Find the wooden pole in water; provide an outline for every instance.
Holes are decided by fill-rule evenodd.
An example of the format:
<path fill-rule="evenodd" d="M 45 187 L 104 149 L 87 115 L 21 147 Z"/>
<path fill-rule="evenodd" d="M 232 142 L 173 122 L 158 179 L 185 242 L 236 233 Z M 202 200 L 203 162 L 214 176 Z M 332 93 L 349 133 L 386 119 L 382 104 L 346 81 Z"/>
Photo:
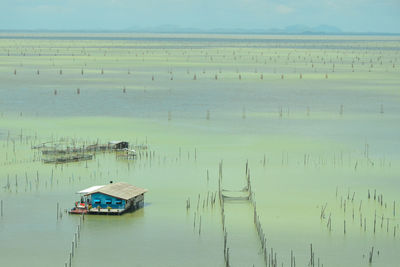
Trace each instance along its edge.
<path fill-rule="evenodd" d="M 293 267 L 293 250 L 291 250 L 291 267 Z"/>
<path fill-rule="evenodd" d="M 200 216 L 199 229 L 199 236 L 201 233 L 201 216 Z"/>
<path fill-rule="evenodd" d="M 395 202 L 394 200 L 393 207 L 393 215 L 395 218 L 395 205 L 396 207 Z"/>
<path fill-rule="evenodd" d="M 389 218 L 387 218 L 387 233 L 389 229 Z"/>
<path fill-rule="evenodd" d="M 370 253 L 369 254 L 369 263 L 372 263 L 373 254 L 374 250 L 374 247 L 372 247 L 372 249 Z"/>
<path fill-rule="evenodd" d="M 364 232 L 366 232 L 366 216 L 364 219 Z"/>

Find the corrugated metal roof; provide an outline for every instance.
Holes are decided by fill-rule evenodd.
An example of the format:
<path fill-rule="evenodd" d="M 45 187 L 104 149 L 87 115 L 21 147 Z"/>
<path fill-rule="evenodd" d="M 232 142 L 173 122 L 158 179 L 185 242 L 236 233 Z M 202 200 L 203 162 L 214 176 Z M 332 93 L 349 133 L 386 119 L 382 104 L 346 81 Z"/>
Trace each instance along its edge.
<path fill-rule="evenodd" d="M 102 187 L 104 187 L 104 185 L 96 185 L 98 186 L 93 186 L 85 189 L 78 192 L 76 193 L 81 194 L 88 194 L 92 192 L 93 191 L 100 189 Z"/>
<path fill-rule="evenodd" d="M 117 183 L 109 184 L 102 187 L 97 190 L 91 192 L 86 195 L 90 195 L 96 193 L 101 193 L 112 196 L 118 198 L 126 200 L 133 198 L 144 193 L 148 191 L 147 189 L 140 188 L 129 184 L 127 183 L 119 182 Z"/>

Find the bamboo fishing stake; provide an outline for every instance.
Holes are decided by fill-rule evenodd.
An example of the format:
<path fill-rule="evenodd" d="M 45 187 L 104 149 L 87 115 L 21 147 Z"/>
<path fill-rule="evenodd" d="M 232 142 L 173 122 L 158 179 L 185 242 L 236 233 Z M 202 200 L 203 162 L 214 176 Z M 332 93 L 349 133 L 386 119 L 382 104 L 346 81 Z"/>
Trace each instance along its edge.
<path fill-rule="evenodd" d="M 387 233 L 389 230 L 389 218 L 387 218 Z"/>
<path fill-rule="evenodd" d="M 366 216 L 364 219 L 364 232 L 366 232 Z"/>
<path fill-rule="evenodd" d="M 374 248 L 372 245 L 372 249 L 370 253 L 369 254 L 369 262 L 371 265 L 373 256 Z"/>
<path fill-rule="evenodd" d="M 393 205 L 393 215 L 395 218 L 396 211 L 395 210 L 396 204 L 394 200 Z"/>
<path fill-rule="evenodd" d="M 199 229 L 199 236 L 201 233 L 201 216 L 200 216 Z"/>

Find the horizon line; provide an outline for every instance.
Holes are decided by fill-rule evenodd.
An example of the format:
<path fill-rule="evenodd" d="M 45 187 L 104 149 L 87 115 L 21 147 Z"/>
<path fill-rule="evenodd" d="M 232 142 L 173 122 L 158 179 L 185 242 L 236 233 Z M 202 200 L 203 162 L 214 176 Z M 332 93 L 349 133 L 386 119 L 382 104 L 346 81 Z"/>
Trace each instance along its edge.
<path fill-rule="evenodd" d="M 179 30 L 167 30 L 145 29 L 141 30 L 137 29 L 133 30 L 125 29 L 116 30 L 98 29 L 0 29 L 0 33 L 138 33 L 161 34 L 228 34 L 237 35 L 241 34 L 248 35 L 258 35 L 256 34 L 264 35 L 262 34 L 269 35 L 338 35 L 336 36 L 345 35 L 373 35 L 377 36 L 381 35 L 386 36 L 400 36 L 400 32 L 397 33 L 393 32 L 360 32 L 340 31 L 336 32 L 316 31 L 309 30 L 305 31 L 287 31 L 279 29 L 275 30 L 247 29 L 218 29 L 208 30 L 196 29 L 192 28 L 188 29 L 183 28 Z"/>

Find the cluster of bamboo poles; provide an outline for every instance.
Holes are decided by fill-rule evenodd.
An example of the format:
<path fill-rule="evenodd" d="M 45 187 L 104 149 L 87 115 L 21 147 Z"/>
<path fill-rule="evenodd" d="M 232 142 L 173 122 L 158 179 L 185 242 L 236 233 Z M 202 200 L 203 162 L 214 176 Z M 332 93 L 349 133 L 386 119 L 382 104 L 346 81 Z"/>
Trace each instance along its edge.
<path fill-rule="evenodd" d="M 75 255 L 75 251 L 78 246 L 78 244 L 80 240 L 80 236 L 83 223 L 85 219 L 84 213 L 79 216 L 79 222 L 76 228 L 76 230 L 73 236 L 73 239 L 71 243 L 71 251 L 69 252 L 69 256 L 67 260 L 64 265 L 66 267 L 71 267 L 72 265 L 72 260 Z"/>
<path fill-rule="evenodd" d="M 197 209 L 194 213 L 193 226 L 193 231 L 196 231 L 196 222 L 198 218 L 198 224 L 197 222 L 198 228 L 198 234 L 201 235 L 201 222 L 202 218 L 200 214 L 201 210 L 200 212 L 201 202 L 203 211 L 204 209 L 209 207 L 213 208 L 215 205 L 216 198 L 217 196 L 217 192 L 212 192 L 208 191 L 207 193 L 207 197 L 204 197 L 202 202 L 201 200 L 201 196 L 199 193 L 197 200 Z M 191 202 L 189 197 L 186 201 L 186 208 L 187 212 L 189 211 L 191 207 Z"/>
<path fill-rule="evenodd" d="M 155 151 L 147 151 L 149 150 L 144 151 L 140 150 L 137 154 L 139 158 L 140 159 L 145 158 L 143 159 L 148 159 L 152 160 L 156 156 Z"/>
<path fill-rule="evenodd" d="M 311 243 L 310 246 L 310 260 L 308 266 L 313 267 L 315 267 L 315 251 L 313 251 L 313 247 Z M 317 261 L 317 265 L 318 267 L 322 266 L 323 267 L 323 264 L 320 262 L 320 258 L 318 258 Z"/>
<path fill-rule="evenodd" d="M 391 212 L 388 209 L 388 203 L 383 201 L 384 196 L 383 193 L 378 194 L 375 188 L 372 195 L 371 190 L 368 189 L 367 194 L 367 201 L 373 200 L 375 204 L 375 209 L 372 222 L 370 228 L 374 236 L 377 231 L 378 225 L 380 219 L 380 228 L 388 233 L 390 229 L 390 222 L 393 221 L 393 237 L 396 238 L 396 233 L 399 227 L 399 224 L 396 224 L 396 201 L 393 201 L 392 208 Z M 347 225 L 346 218 L 346 210 L 349 210 L 351 207 L 351 217 L 353 222 L 355 221 L 357 206 L 358 206 L 358 213 L 359 217 L 360 227 L 366 234 L 367 232 L 367 216 L 363 216 L 363 202 L 362 198 L 359 202 L 359 206 L 355 202 L 355 197 L 356 193 L 354 192 L 351 194 L 349 189 L 346 196 L 341 196 L 340 201 L 340 210 L 343 211 L 344 216 L 343 225 L 343 233 L 345 236 L 348 232 L 346 226 Z M 326 226 L 330 233 L 332 230 L 332 214 L 330 211 L 327 221 Z M 326 204 L 321 206 L 321 210 L 320 217 L 321 221 L 325 219 L 325 214 L 328 203 L 324 203 Z M 377 214 L 377 210 L 383 213 L 379 217 Z M 338 198 L 338 188 L 336 188 L 336 198 Z M 389 212 L 392 214 L 390 216 L 385 212 Z M 384 223 L 386 223 L 386 227 L 384 227 Z M 373 251 L 370 253 L 373 254 Z M 372 255 L 370 258 L 372 259 Z"/>
<path fill-rule="evenodd" d="M 40 161 L 40 157 L 39 153 L 35 154 L 34 154 L 32 158 L 26 159 L 17 158 L 17 154 L 18 148 L 16 148 L 16 144 L 18 144 L 18 143 L 22 145 L 24 144 L 28 145 L 30 142 L 31 146 L 37 139 L 37 135 L 33 136 L 23 134 L 23 130 L 21 129 L 19 134 L 12 135 L 8 130 L 6 142 L 3 143 L 3 147 L 7 147 L 7 149 L 11 143 L 12 147 L 12 150 L 10 154 L 7 152 L 5 154 L 5 159 L 1 164 L 5 166 L 15 164 L 31 163 L 33 162 Z"/>
<path fill-rule="evenodd" d="M 40 179 L 39 172 L 37 169 L 36 174 L 36 178 L 30 180 L 29 181 L 27 172 L 25 172 L 25 185 L 24 189 L 26 193 L 27 192 L 29 186 L 30 191 L 32 191 L 32 180 L 34 184 L 34 188 L 35 187 L 37 191 L 40 184 Z M 15 182 L 13 183 L 10 182 L 10 174 L 7 174 L 7 181 L 5 185 L 3 187 L 6 191 L 11 192 L 12 190 L 12 183 L 14 186 L 15 192 L 18 193 L 19 185 L 20 185 L 20 181 L 17 174 L 15 176 Z M 50 186 L 52 186 L 53 185 L 54 177 L 53 169 L 52 168 L 52 173 L 49 180 Z M 48 183 L 46 179 L 44 183 L 46 187 Z"/>
<path fill-rule="evenodd" d="M 328 79 L 328 74 L 327 70 L 333 73 L 335 72 L 335 64 L 333 64 L 332 69 L 328 69 L 324 71 L 318 71 L 319 74 L 321 74 L 321 79 Z M 211 76 L 201 75 L 208 80 L 214 80 L 216 81 L 220 79 L 217 72 L 214 71 L 214 73 L 211 73 Z M 285 75 L 290 75 L 286 73 L 276 75 L 277 72 L 275 68 L 273 72 L 275 77 L 280 77 L 281 81 L 285 79 Z M 169 76 L 165 79 L 172 81 L 174 80 L 174 76 L 172 71 L 168 71 Z M 245 76 L 242 72 L 237 75 L 237 79 L 240 81 Z M 194 73 L 192 80 L 196 81 L 201 74 Z M 264 74 L 262 73 L 259 75 L 255 75 L 257 78 L 258 76 L 260 80 L 264 80 Z M 38 69 L 33 72 L 38 76 L 40 76 L 40 70 Z M 300 80 L 303 79 L 303 73 L 299 73 L 298 77 Z M 154 73 L 151 76 L 151 82 L 156 80 Z M 61 75 L 63 74 L 62 69 L 57 70 L 57 74 Z M 12 73 L 15 77 L 17 74 L 17 69 L 15 68 Z M 103 75 L 105 74 L 103 67 L 100 71 L 100 74 Z M 368 69 L 368 72 L 372 72 L 373 66 L 371 63 L 371 68 Z M 80 73 L 82 77 L 85 71 L 81 69 Z M 247 72 L 251 78 L 255 76 L 250 73 L 252 72 Z M 313 73 L 317 73 L 317 69 L 313 67 Z M 76 92 L 79 96 L 80 90 L 78 87 Z M 122 91 L 126 94 L 126 88 L 124 87 Z M 128 70 L 127 72 L 129 76 L 132 71 Z M 54 90 L 54 94 L 57 95 L 57 90 Z M 259 72 L 255 69 L 254 73 L 256 74 Z M 203 69 L 203 74 L 207 73 Z M 219 74 L 223 73 L 219 69 Z M 263 64 L 266 65 L 266 59 Z M 352 68 L 352 72 L 354 72 L 354 68 Z M 293 72 L 297 74 L 296 70 Z M 270 71 L 269 74 L 273 74 Z M 189 74 L 189 71 L 186 72 Z M 166 61 L 168 62 L 168 58 Z M 238 71 L 235 72 L 238 73 Z M 235 60 L 236 62 L 236 57 Z"/>
<path fill-rule="evenodd" d="M 207 194 L 207 196 L 203 198 L 202 202 L 201 200 L 201 196 L 202 195 L 198 194 L 197 203 L 197 212 L 199 212 L 199 209 L 202 205 L 202 208 L 214 207 L 217 195 L 217 192 L 212 192 L 208 191 Z M 189 211 L 191 204 L 190 198 L 187 198 L 186 203 L 186 210 Z"/>

